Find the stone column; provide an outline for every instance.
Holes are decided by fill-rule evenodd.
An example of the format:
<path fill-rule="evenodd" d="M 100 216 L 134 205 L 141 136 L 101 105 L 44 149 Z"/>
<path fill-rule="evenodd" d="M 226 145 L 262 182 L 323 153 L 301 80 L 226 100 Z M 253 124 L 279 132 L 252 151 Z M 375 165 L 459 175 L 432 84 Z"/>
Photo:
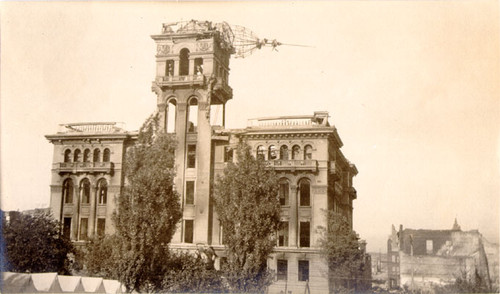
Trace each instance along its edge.
<path fill-rule="evenodd" d="M 289 246 L 292 247 L 297 247 L 298 245 L 298 241 L 297 243 L 299 230 L 298 223 L 298 190 L 297 192 L 298 187 L 295 185 L 290 185 L 290 189 L 289 202 L 290 206 L 289 217 Z"/>

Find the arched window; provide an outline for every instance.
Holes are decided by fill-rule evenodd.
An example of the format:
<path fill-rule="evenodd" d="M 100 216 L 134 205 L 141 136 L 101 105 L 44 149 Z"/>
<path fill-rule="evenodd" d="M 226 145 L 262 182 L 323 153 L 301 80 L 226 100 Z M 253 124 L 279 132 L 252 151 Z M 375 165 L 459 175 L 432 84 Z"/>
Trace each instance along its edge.
<path fill-rule="evenodd" d="M 299 182 L 299 200 L 300 206 L 310 206 L 310 184 L 309 180 L 305 179 L 301 179 Z"/>
<path fill-rule="evenodd" d="M 110 162 L 110 151 L 107 147 L 105 150 L 104 148 L 103 155 L 103 162 Z"/>
<path fill-rule="evenodd" d="M 90 149 L 86 149 L 84 150 L 83 161 L 86 162 L 90 162 Z"/>
<path fill-rule="evenodd" d="M 167 106 L 165 110 L 165 126 L 164 126 L 167 133 L 175 133 L 176 125 L 176 112 L 177 114 L 176 107 L 176 101 L 175 99 L 171 99 L 167 102 Z"/>
<path fill-rule="evenodd" d="M 272 146 L 269 146 L 268 151 L 268 160 L 274 160 L 278 158 L 278 153 L 277 149 L 274 145 L 270 145 Z"/>
<path fill-rule="evenodd" d="M 180 76 L 184 76 L 189 75 L 189 50 L 186 48 L 185 48 L 180 51 L 179 70 L 179 74 Z"/>
<path fill-rule="evenodd" d="M 100 149 L 96 149 L 98 148 L 94 149 L 93 156 L 93 162 L 100 162 Z"/>
<path fill-rule="evenodd" d="M 203 75 L 203 59 L 201 58 L 196 58 L 194 61 L 194 71 L 195 75 Z"/>
<path fill-rule="evenodd" d="M 311 160 L 312 158 L 312 146 L 310 145 L 306 145 L 304 148 L 304 160 Z"/>
<path fill-rule="evenodd" d="M 97 185 L 97 196 L 96 194 L 98 204 L 100 204 L 102 205 L 107 203 L 107 183 L 106 179 L 100 179 Z"/>
<path fill-rule="evenodd" d="M 283 160 L 289 160 L 289 157 L 288 146 L 284 145 L 283 144 L 280 148 L 280 159 Z"/>
<path fill-rule="evenodd" d="M 72 161 L 77 162 L 81 162 L 81 151 L 78 149 L 77 148 L 74 152 L 74 160 Z"/>
<path fill-rule="evenodd" d="M 64 162 L 71 162 L 71 151 L 72 150 L 68 149 L 66 151 L 65 149 L 64 158 Z"/>
<path fill-rule="evenodd" d="M 80 184 L 80 195 L 81 203 L 84 204 L 88 204 L 90 200 L 90 192 L 91 188 L 90 181 L 87 179 L 83 179 Z"/>
<path fill-rule="evenodd" d="M 279 182 L 279 197 L 280 205 L 289 205 L 289 183 L 287 179 L 281 179 Z"/>
<path fill-rule="evenodd" d="M 296 145 L 295 144 L 292 148 L 292 159 L 297 160 L 301 159 L 300 152 L 300 146 Z"/>
<path fill-rule="evenodd" d="M 62 194 L 63 198 L 63 202 L 66 204 L 72 204 L 73 202 L 73 190 L 74 192 L 73 181 L 70 179 L 66 179 L 63 184 L 63 190 Z"/>
<path fill-rule="evenodd" d="M 256 156 L 257 160 L 265 160 L 265 151 L 266 153 L 264 146 L 261 145 L 257 147 L 257 152 Z"/>
<path fill-rule="evenodd" d="M 198 100 L 195 98 L 191 98 L 188 103 L 188 132 L 196 132 L 197 130 L 198 109 Z"/>

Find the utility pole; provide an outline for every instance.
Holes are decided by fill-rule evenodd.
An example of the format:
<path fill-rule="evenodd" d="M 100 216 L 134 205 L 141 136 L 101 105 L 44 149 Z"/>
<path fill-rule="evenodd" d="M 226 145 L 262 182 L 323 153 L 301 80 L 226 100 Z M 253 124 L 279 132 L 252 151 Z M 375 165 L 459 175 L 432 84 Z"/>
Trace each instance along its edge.
<path fill-rule="evenodd" d="M 414 291 L 414 264 L 413 247 L 413 236 L 414 235 L 410 234 L 410 238 L 411 260 L 411 288 L 412 294 Z"/>

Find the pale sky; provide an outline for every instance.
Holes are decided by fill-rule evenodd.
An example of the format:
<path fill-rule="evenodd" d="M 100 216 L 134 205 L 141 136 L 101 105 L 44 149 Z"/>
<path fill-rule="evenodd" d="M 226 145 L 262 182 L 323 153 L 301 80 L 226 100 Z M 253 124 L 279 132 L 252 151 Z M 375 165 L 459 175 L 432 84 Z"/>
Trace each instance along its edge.
<path fill-rule="evenodd" d="M 245 128 L 247 118 L 266 116 L 310 114 L 318 110 L 328 110 L 344 144 L 343 153 L 360 171 L 353 181 L 359 195 L 354 204 L 354 228 L 367 243 L 370 251 L 385 251 L 392 224 L 417 229 L 451 229 L 455 216 L 464 230 L 479 229 L 489 240 L 498 242 L 500 181 L 500 14 L 498 1 L 440 1 L 264 2 L 187 3 L 79 2 L 74 3 L 26 2 L 0 2 L 1 16 L 1 207 L 5 210 L 21 210 L 48 206 L 52 146 L 43 136 L 57 132 L 58 124 L 71 122 L 112 121 L 124 122 L 128 130 L 136 130 L 148 115 L 155 110 L 156 96 L 150 89 L 155 73 L 155 45 L 150 35 L 160 33 L 162 23 L 194 19 L 241 25 L 251 29 L 257 36 L 289 43 L 308 45 L 313 48 L 281 46 L 278 52 L 265 48 L 244 59 L 231 59 L 229 81 L 235 96 L 227 106 L 227 128 Z"/>

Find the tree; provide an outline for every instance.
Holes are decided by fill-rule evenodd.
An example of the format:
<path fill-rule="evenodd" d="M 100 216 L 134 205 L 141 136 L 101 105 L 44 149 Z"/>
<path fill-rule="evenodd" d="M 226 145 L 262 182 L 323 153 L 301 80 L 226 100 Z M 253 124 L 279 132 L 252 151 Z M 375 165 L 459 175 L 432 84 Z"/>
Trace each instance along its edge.
<path fill-rule="evenodd" d="M 83 256 L 86 274 L 93 276 L 101 277 L 107 279 L 119 279 L 119 274 L 117 270 L 119 263 L 119 253 L 117 245 L 120 240 L 117 235 L 106 235 L 101 237 L 95 237 L 87 243 L 83 251 Z"/>
<path fill-rule="evenodd" d="M 118 276 L 120 280 L 128 289 L 143 292 L 160 291 L 167 268 L 169 252 L 168 247 L 182 214 L 179 194 L 175 191 L 173 180 L 175 175 L 174 168 L 174 153 L 176 144 L 171 136 L 162 132 L 158 132 L 158 116 L 152 116 L 141 127 L 136 144 L 127 151 L 127 156 L 124 168 L 127 182 L 118 199 L 117 210 L 114 216 L 118 246 Z"/>
<path fill-rule="evenodd" d="M 225 276 L 233 292 L 262 292 L 270 283 L 272 278 L 267 269 L 267 259 L 272 251 L 275 244 L 275 234 L 279 227 L 280 219 L 280 205 L 278 195 L 278 180 L 275 172 L 266 168 L 265 162 L 256 159 L 252 156 L 249 145 L 242 142 L 237 149 L 237 164 L 229 163 L 225 169 L 222 177 L 218 177 L 215 186 L 214 201 L 219 220 L 223 230 L 223 238 L 228 256 L 228 266 Z"/>
<path fill-rule="evenodd" d="M 318 227 L 320 237 L 318 241 L 323 254 L 326 258 L 329 272 L 329 284 L 330 292 L 338 292 L 344 290 L 350 291 L 354 289 L 356 291 L 363 290 L 357 288 L 359 281 L 363 278 L 363 274 L 365 270 L 364 254 L 360 249 L 359 239 L 354 231 L 351 230 L 348 220 L 340 214 L 332 211 L 325 211 L 327 222 L 327 227 Z"/>
<path fill-rule="evenodd" d="M 67 238 L 61 235 L 60 224 L 48 213 L 40 211 L 36 211 L 32 214 L 18 212 L 10 212 L 8 218 L 4 215 L 2 222 L 6 253 L 6 261 L 5 270 L 9 271 L 37 273 L 42 272 L 57 272 L 60 274 L 69 274 L 71 267 L 71 256 L 75 251 L 71 241 Z"/>

